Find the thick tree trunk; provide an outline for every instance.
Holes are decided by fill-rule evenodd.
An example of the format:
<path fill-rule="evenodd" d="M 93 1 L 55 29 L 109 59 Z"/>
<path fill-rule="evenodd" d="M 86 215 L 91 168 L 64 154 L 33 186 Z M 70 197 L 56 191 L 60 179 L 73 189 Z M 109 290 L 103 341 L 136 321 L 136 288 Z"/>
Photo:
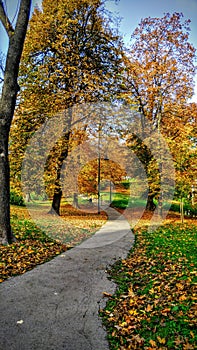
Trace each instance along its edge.
<path fill-rule="evenodd" d="M 61 203 L 62 193 L 61 188 L 59 191 L 54 193 L 53 198 L 52 205 L 51 209 L 49 213 L 52 214 L 53 214 L 55 210 L 55 213 L 58 215 L 60 215 L 60 207 Z"/>
<path fill-rule="evenodd" d="M 8 149 L 8 144 L 9 132 L 14 112 L 17 94 L 19 89 L 17 82 L 20 61 L 27 28 L 29 17 L 31 4 L 31 0 L 21 0 L 19 12 L 15 29 L 14 30 L 8 18 L 2 1 L 0 0 L 0 19 L 6 31 L 9 38 L 9 46 L 6 61 L 4 80 L 0 102 L 0 243 L 5 244 L 14 240 L 11 232 L 10 221 L 10 207 L 9 172 Z"/>
<path fill-rule="evenodd" d="M 156 206 L 154 203 L 154 195 L 152 194 L 150 188 L 149 191 L 147 200 L 146 209 L 146 210 L 153 211 L 155 210 Z"/>
<path fill-rule="evenodd" d="M 53 212 L 55 211 L 57 215 L 60 215 L 60 208 L 62 196 L 61 181 L 60 182 L 61 175 L 61 171 L 63 163 L 66 158 L 68 154 L 69 141 L 70 135 L 70 130 L 67 132 L 66 132 L 62 138 L 62 146 L 60 152 L 60 154 L 56 160 L 56 165 L 57 170 L 55 182 L 55 187 L 53 197 L 52 204 L 51 208 L 49 212 L 51 214 L 55 213 Z M 69 127 L 71 122 L 71 117 L 68 122 Z"/>
<path fill-rule="evenodd" d="M 78 194 L 76 193 L 74 193 L 73 198 L 73 207 L 77 209 L 79 208 L 78 199 Z"/>
<path fill-rule="evenodd" d="M 11 243 L 12 239 L 11 229 L 10 222 L 10 204 L 9 197 L 10 199 L 9 180 L 9 172 L 8 149 L 8 141 L 9 129 L 2 126 L 2 122 L 0 128 L 0 238 L 1 244 Z"/>

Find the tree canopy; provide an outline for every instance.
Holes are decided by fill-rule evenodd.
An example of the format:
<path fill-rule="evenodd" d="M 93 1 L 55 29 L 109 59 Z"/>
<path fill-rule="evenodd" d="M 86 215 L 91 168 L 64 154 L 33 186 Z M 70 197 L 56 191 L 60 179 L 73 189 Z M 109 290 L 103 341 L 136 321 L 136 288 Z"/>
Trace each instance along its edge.
<path fill-rule="evenodd" d="M 87 108 L 83 116 L 79 113 L 76 118 L 77 106 L 109 102 L 114 110 L 122 105 L 140 116 L 141 138 L 127 117 L 113 119 L 113 114 L 104 117 L 105 130 L 107 134 L 110 128 L 115 128 L 126 141 L 128 149 L 133 150 L 145 169 L 149 188 L 147 209 L 155 209 L 154 198 L 158 199 L 161 191 L 163 172 L 165 166 L 165 149 L 161 148 L 160 134 L 170 151 L 177 177 L 176 190 L 178 194 L 184 188 L 184 195 L 190 191 L 194 175 L 193 170 L 196 164 L 195 140 L 196 104 L 190 104 L 189 100 L 193 94 L 195 67 L 195 48 L 189 43 L 190 20 L 184 20 L 182 13 L 165 14 L 160 18 L 144 18 L 132 35 L 130 48 L 123 48 L 122 40 L 110 25 L 111 18 L 106 16 L 103 2 L 98 0 L 56 1 L 51 4 L 48 0 L 44 0 L 42 10 L 36 9 L 32 17 L 27 35 L 21 64 L 20 75 L 21 92 L 10 139 L 12 185 L 20 187 L 20 176 L 21 166 L 26 146 L 33 134 L 37 130 L 52 117 L 65 113 L 65 131 L 51 148 L 46 162 L 44 179 L 47 193 L 54 193 L 52 206 L 58 214 L 62 194 L 60 174 L 64 161 L 72 151 L 95 133 L 99 119 L 93 120 L 98 111 L 88 113 Z M 95 173 L 95 165 L 84 168 L 85 175 L 80 178 L 84 184 L 90 170 Z M 151 141 L 149 147 L 145 141 L 149 136 Z M 169 172 L 169 187 L 171 176 Z"/>

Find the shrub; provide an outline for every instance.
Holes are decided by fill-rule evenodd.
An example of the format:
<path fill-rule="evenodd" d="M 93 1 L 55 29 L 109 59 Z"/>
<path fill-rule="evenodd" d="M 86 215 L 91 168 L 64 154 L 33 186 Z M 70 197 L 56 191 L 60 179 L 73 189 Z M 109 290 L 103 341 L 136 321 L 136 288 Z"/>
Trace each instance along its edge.
<path fill-rule="evenodd" d="M 197 216 L 197 205 L 193 206 L 189 203 L 184 203 L 184 214 L 190 216 Z M 171 206 L 170 210 L 171 210 L 175 212 L 180 212 L 180 203 L 173 203 Z"/>
<path fill-rule="evenodd" d="M 10 193 L 10 204 L 21 206 L 24 206 L 25 205 L 24 200 L 21 194 L 16 193 L 14 190 L 11 190 Z"/>

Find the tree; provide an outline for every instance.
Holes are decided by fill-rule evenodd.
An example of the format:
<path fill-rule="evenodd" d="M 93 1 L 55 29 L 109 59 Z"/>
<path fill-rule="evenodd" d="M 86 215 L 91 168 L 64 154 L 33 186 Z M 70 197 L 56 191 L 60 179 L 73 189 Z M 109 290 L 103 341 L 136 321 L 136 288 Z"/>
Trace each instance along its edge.
<path fill-rule="evenodd" d="M 195 179 L 197 178 L 197 150 L 196 146 L 197 136 L 196 132 L 197 118 L 197 107 L 196 103 L 189 103 L 181 106 L 175 114 L 175 107 L 171 114 L 170 123 L 165 123 L 165 133 L 167 137 L 167 141 L 169 145 L 174 161 L 176 172 L 176 187 L 175 196 L 179 199 L 182 204 L 184 200 L 188 201 L 192 196 L 192 189 L 195 183 Z"/>
<path fill-rule="evenodd" d="M 141 114 L 141 126 L 145 136 L 147 120 L 151 124 L 153 130 L 157 129 L 159 133 L 165 132 L 165 128 L 164 124 L 170 123 L 170 113 L 174 111 L 177 116 L 180 116 L 179 110 L 183 104 L 186 104 L 187 100 L 192 97 L 194 84 L 195 66 L 194 68 L 195 51 L 194 47 L 188 42 L 190 20 L 182 21 L 183 15 L 180 13 L 175 13 L 171 15 L 168 13 L 161 18 L 147 18 L 143 19 L 132 35 L 132 44 L 125 59 L 126 67 L 127 81 L 126 88 L 132 93 L 131 102 Z M 151 188 L 154 183 L 150 177 L 150 168 L 153 164 L 153 156 L 150 155 L 150 151 L 145 147 L 143 158 L 146 164 L 147 176 L 149 184 L 149 194 L 146 208 L 154 210 L 154 205 L 153 200 L 156 194 Z M 141 156 L 140 143 L 143 141 L 135 139 L 132 135 L 128 137 L 131 143 L 135 142 L 135 149 L 137 155 Z M 159 171 L 161 171 L 162 164 L 159 164 Z"/>
<path fill-rule="evenodd" d="M 9 202 L 10 198 L 9 181 L 9 171 L 8 148 L 9 131 L 13 117 L 16 102 L 17 94 L 19 90 L 19 86 L 17 82 L 20 61 L 30 14 L 31 0 L 21 0 L 15 28 L 13 27 L 6 14 L 4 4 L 2 0 L 0 0 L 0 19 L 5 29 L 9 39 L 9 45 L 6 60 L 2 93 L 0 99 L 0 184 L 1 182 L 0 191 L 0 240 L 3 244 L 10 242 L 14 239 L 11 229 L 10 222 L 10 206 Z"/>
<path fill-rule="evenodd" d="M 98 192 L 98 160 L 94 160 L 90 162 L 82 169 L 79 175 L 79 181 L 78 179 L 80 193 L 97 194 Z M 103 158 L 101 158 L 100 163 L 100 180 L 101 182 L 105 180 L 106 181 L 107 180 L 116 184 L 120 182 L 126 174 L 125 170 L 121 168 L 119 164 L 115 163 L 114 161 Z"/>
<path fill-rule="evenodd" d="M 22 89 L 20 97 L 19 116 L 17 122 L 23 132 L 31 128 L 27 125 L 33 124 L 35 131 L 46 119 L 66 110 L 67 126 L 64 136 L 53 149 L 57 157 L 50 156 L 51 161 L 55 162 L 56 174 L 54 174 L 54 191 L 52 207 L 58 215 L 62 193 L 59 178 L 62 164 L 68 153 L 69 142 L 71 135 L 70 130 L 73 124 L 73 105 L 110 99 L 112 90 L 118 90 L 118 79 L 117 72 L 121 60 L 120 49 L 121 44 L 119 37 L 109 28 L 108 19 L 104 16 L 103 3 L 99 0 L 78 0 L 74 2 L 62 0 L 53 2 L 44 0 L 42 5 L 43 11 L 36 9 L 32 17 L 26 39 L 20 74 Z M 26 126 L 20 121 L 25 114 Z M 27 136 L 26 143 L 33 133 L 33 129 Z M 15 153 L 16 147 L 13 141 L 13 148 Z M 19 131 L 16 127 L 15 134 Z M 11 137 L 14 141 L 14 133 Z"/>

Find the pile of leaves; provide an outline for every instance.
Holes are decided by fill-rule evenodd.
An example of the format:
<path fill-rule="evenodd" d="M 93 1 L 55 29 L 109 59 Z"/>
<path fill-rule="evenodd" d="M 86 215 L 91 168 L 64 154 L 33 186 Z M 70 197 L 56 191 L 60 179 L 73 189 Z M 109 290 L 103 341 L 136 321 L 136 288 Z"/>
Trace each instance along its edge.
<path fill-rule="evenodd" d="M 25 207 L 11 206 L 11 223 L 13 232 L 18 242 L 5 246 L 0 244 L 0 283 L 10 277 L 22 274 L 38 265 L 48 261 L 87 238 L 97 230 L 105 222 L 107 218 L 106 214 L 102 211 L 101 215 L 94 214 L 78 213 L 73 207 L 73 212 L 69 206 L 69 211 L 64 213 L 69 223 L 69 217 L 74 225 L 68 224 L 68 232 L 63 233 L 69 243 L 65 244 L 61 238 L 61 234 L 57 233 L 57 237 L 54 235 L 51 237 L 35 225 L 29 216 L 27 209 Z M 85 224 L 85 229 L 81 227 L 81 222 Z M 57 232 L 59 228 L 57 227 Z"/>
<path fill-rule="evenodd" d="M 103 320 L 108 332 L 108 337 L 110 345 L 110 349 L 144 349 L 149 350 L 162 349 L 196 349 L 197 339 L 197 313 L 196 304 L 197 296 L 196 292 L 197 274 L 197 257 L 196 253 L 197 243 L 197 227 L 194 225 L 169 224 L 161 227 L 154 232 L 150 232 L 138 229 L 136 233 L 136 241 L 133 249 L 126 260 L 120 261 L 115 264 L 110 272 L 111 277 L 119 285 L 115 295 L 109 298 L 106 308 L 101 313 Z"/>
<path fill-rule="evenodd" d="M 67 246 L 58 242 L 51 240 L 47 235 L 34 225 L 34 223 L 27 219 L 19 219 L 15 216 L 16 217 L 12 217 L 12 228 L 15 236 L 18 242 L 5 246 L 1 245 L 0 248 L 0 282 L 2 282 L 6 279 L 10 277 L 22 274 L 40 264 L 50 260 L 54 257 L 67 250 Z"/>

